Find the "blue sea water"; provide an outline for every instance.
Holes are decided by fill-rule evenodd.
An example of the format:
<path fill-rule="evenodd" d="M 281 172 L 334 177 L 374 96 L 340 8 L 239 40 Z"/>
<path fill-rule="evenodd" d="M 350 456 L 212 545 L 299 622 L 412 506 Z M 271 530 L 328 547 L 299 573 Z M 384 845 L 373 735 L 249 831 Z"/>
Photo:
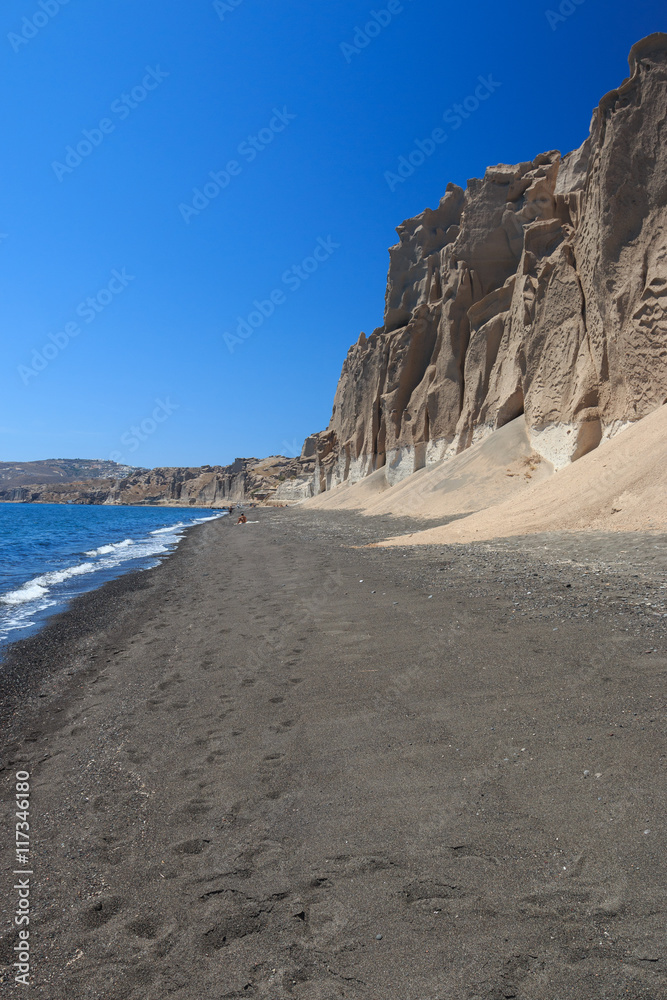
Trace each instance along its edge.
<path fill-rule="evenodd" d="M 188 508 L 91 506 L 51 504 L 0 504 L 0 649 L 8 643 L 27 636 L 41 627 L 50 615 L 63 609 L 72 598 L 126 572 L 155 566 L 177 545 L 187 527 L 225 515 Z"/>

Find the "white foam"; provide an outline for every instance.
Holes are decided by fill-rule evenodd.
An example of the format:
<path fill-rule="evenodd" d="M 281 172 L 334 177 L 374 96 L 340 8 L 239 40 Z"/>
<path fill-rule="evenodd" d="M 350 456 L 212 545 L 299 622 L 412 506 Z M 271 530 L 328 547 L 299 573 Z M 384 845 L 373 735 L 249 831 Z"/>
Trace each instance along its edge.
<path fill-rule="evenodd" d="M 34 578 L 26 583 L 20 588 L 3 595 L 0 600 L 3 604 L 14 605 L 27 603 L 45 595 L 52 587 L 73 577 L 91 573 L 102 567 L 97 562 L 79 564 L 56 571 L 50 572 Z"/>
<path fill-rule="evenodd" d="M 124 541 L 112 544 L 104 545 L 96 549 L 85 552 L 85 555 L 92 557 L 109 554 L 117 550 L 125 548 L 134 544 L 134 540 L 130 539 L 125 539 Z"/>
<path fill-rule="evenodd" d="M 35 601 L 30 607 L 22 606 L 17 606 L 16 609 L 4 616 L 0 626 L 0 640 L 3 639 L 13 631 L 29 628 L 35 625 L 34 617 L 36 613 L 43 611 L 54 605 L 57 602 L 51 600 Z"/>
<path fill-rule="evenodd" d="M 190 522 L 179 522 L 171 526 L 150 532 L 149 536 L 138 540 L 126 539 L 121 542 L 101 546 L 86 553 L 92 560 L 35 577 L 17 589 L 0 596 L 0 603 L 10 606 L 17 606 L 31 603 L 44 597 L 54 587 L 76 577 L 114 568 L 129 560 L 136 560 L 165 554 L 180 541 L 184 529 L 193 525 L 216 519 L 226 515 L 222 513 L 196 519 Z"/>
<path fill-rule="evenodd" d="M 150 532 L 150 535 L 159 535 L 169 533 L 171 533 L 188 526 L 188 523 L 184 522 L 179 522 L 174 525 L 160 529 L 157 529 Z M 188 522 L 191 524 L 197 522 Z"/>
<path fill-rule="evenodd" d="M 221 513 L 209 516 L 198 518 L 188 522 L 179 522 L 171 526 L 149 532 L 153 536 L 158 535 L 176 533 L 180 536 L 183 530 L 194 525 L 200 524 L 226 516 L 228 512 L 221 512 Z"/>
<path fill-rule="evenodd" d="M 36 580 L 30 581 L 18 590 L 3 595 L 1 599 L 3 603 L 10 605 L 17 605 L 38 599 L 47 593 L 47 588 L 39 584 Z"/>

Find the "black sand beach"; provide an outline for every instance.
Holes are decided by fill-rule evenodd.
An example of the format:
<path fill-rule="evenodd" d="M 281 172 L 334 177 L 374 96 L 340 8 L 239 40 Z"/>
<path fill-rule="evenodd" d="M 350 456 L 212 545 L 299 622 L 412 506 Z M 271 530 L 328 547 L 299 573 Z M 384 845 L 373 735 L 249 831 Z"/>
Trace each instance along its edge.
<path fill-rule="evenodd" d="M 0 944 L 0 992 L 60 1000 L 279 998 L 386 1000 L 663 1000 L 667 993 L 664 904 L 665 806 L 666 537 L 661 535 L 550 535 L 495 543 L 410 550 L 364 547 L 412 524 L 322 512 L 261 510 L 258 524 L 236 527 L 227 519 L 195 527 L 162 567 L 125 577 L 81 598 L 36 638 L 14 645 L 1 671 L 4 700 L 2 770 L 7 828 L 0 852 L 5 873 Z M 13 796 L 16 770 L 32 771 L 31 986 L 14 986 Z"/>

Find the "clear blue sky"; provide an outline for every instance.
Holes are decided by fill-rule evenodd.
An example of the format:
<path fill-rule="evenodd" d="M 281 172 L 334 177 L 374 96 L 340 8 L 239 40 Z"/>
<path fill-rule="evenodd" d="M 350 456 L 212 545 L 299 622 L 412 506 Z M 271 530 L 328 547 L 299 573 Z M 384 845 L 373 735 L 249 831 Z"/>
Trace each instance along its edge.
<path fill-rule="evenodd" d="M 546 14 L 559 5 L 537 2 L 449 4 L 434 0 L 250 0 L 166 2 L 162 0 L 5 0 L 0 18 L 1 126 L 5 150 L 0 203 L 1 324 L 3 351 L 0 391 L 1 460 L 33 460 L 51 457 L 118 458 L 140 466 L 224 464 L 239 456 L 291 453 L 307 434 L 326 427 L 341 366 L 350 343 L 381 324 L 389 247 L 402 220 L 437 204 L 449 180 L 462 184 L 492 163 L 525 161 L 552 147 L 567 152 L 585 139 L 594 105 L 625 78 L 630 44 L 652 31 L 665 30 L 664 0 L 565 0 L 558 21 Z M 448 137 L 406 181 L 390 185 L 384 175 L 440 125 Z M 492 77 L 494 91 L 456 129 L 454 112 L 443 126 L 443 112 L 475 94 L 480 77 Z M 255 314 L 238 337 L 239 317 L 247 321 L 257 299 L 267 315 Z M 210 202 L 192 200 L 209 183 Z M 354 44 L 375 10 L 379 18 Z M 211 171 L 226 185 L 217 194 Z"/>

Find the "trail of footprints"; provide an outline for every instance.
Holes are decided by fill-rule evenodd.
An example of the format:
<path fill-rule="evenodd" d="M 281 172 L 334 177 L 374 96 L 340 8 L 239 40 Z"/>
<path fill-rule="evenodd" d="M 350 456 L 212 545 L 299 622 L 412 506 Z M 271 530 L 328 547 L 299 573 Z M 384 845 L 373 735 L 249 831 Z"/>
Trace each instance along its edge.
<path fill-rule="evenodd" d="M 256 860 L 266 856 L 266 848 L 245 847 L 223 874 L 211 874 L 206 858 L 214 850 L 218 856 L 225 843 L 234 842 L 246 829 L 249 845 L 257 840 L 257 824 L 269 822 L 258 807 L 263 800 L 271 808 L 289 789 L 289 752 L 286 745 L 258 757 L 254 787 L 248 789 L 247 799 L 229 804 L 227 815 L 220 818 L 220 781 L 224 786 L 225 758 L 232 757 L 234 742 L 250 737 L 259 751 L 262 747 L 254 725 L 250 729 L 246 720 L 253 717 L 247 698 L 265 705 L 261 726 L 274 739 L 289 736 L 297 721 L 283 711 L 296 687 L 304 682 L 302 676 L 285 676 L 285 672 L 299 664 L 304 647 L 294 645 L 277 657 L 270 655 L 252 676 L 242 676 L 221 662 L 223 650 L 203 649 L 198 667 L 202 674 L 214 674 L 210 700 L 216 709 L 208 714 L 194 713 L 192 731 L 181 728 L 182 713 L 192 708 L 192 697 L 179 695 L 188 682 L 177 669 L 162 678 L 144 703 L 150 713 L 163 713 L 187 751 L 192 765 L 174 776 L 181 786 L 199 778 L 213 779 L 199 782 L 188 801 L 174 805 L 167 818 L 168 828 L 178 835 L 172 844 L 156 850 L 164 857 L 149 860 L 157 876 L 170 886 L 183 886 L 183 916 L 162 907 L 143 907 L 113 892 L 104 892 L 82 906 L 79 919 L 83 949 L 91 957 L 86 973 L 88 985 L 115 995 L 113 988 L 129 987 L 128 996 L 143 995 L 144 987 L 162 973 L 155 959 L 182 945 L 184 934 L 196 933 L 195 947 L 206 957 L 247 937 L 268 930 L 283 937 L 286 927 L 297 950 L 309 936 L 307 912 L 332 887 L 328 875 L 318 875 L 298 885 L 295 891 L 264 894 L 238 888 L 252 883 L 257 873 Z M 99 794 L 92 803 L 93 812 L 106 827 L 97 838 L 95 856 L 111 872 L 139 850 L 135 863 L 145 850 L 136 823 L 124 824 L 120 818 L 127 810 L 116 808 L 131 790 Z M 154 769 L 161 753 L 139 734 L 124 746 L 125 760 L 134 768 Z M 127 960 L 114 968 L 103 958 L 104 942 L 109 934 L 127 939 Z M 307 978 L 307 961 L 295 962 L 290 974 L 298 979 Z M 70 975 L 83 986 L 83 969 L 73 964 Z M 94 942 L 103 949 L 97 961 L 93 958 Z M 203 883 L 194 898 L 191 892 L 193 881 Z M 257 614 L 256 621 L 264 621 L 269 615 Z M 132 723 L 125 726 L 128 733 L 136 726 Z M 270 616 L 281 609 L 269 607 Z M 230 630 L 218 629 L 221 638 Z M 245 746 L 241 753 L 254 752 Z"/>

